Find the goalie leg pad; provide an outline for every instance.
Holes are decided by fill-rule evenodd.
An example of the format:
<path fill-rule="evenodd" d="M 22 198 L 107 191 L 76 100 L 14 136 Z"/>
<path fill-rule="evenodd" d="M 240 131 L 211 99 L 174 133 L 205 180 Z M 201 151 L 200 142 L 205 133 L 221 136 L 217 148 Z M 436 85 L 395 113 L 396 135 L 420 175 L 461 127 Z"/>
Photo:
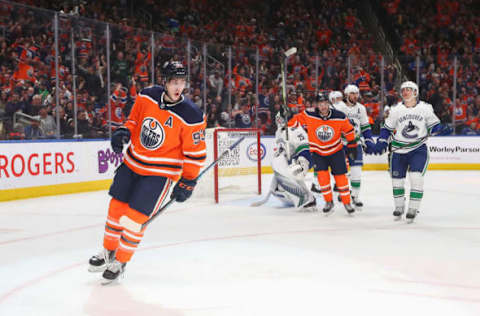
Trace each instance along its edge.
<path fill-rule="evenodd" d="M 296 181 L 288 178 L 279 174 L 275 174 L 279 187 L 284 191 L 285 197 L 289 199 L 297 207 L 298 207 L 313 199 L 312 193 L 307 189 L 305 185 L 301 185 Z"/>

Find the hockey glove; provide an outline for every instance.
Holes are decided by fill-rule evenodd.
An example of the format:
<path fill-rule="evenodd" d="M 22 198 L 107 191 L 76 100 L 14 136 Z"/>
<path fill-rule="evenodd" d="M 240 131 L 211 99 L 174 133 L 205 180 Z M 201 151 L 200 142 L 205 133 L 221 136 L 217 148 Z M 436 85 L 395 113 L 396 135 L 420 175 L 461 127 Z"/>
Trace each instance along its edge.
<path fill-rule="evenodd" d="M 292 174 L 295 178 L 300 179 L 300 180 L 304 178 L 308 172 L 309 168 L 309 162 L 305 157 L 299 156 L 289 167 L 290 170 Z"/>
<path fill-rule="evenodd" d="M 346 150 L 348 158 L 351 160 L 355 160 L 357 156 L 358 151 L 357 144 L 355 143 L 348 143 L 347 146 Z"/>
<path fill-rule="evenodd" d="M 171 194 L 170 198 L 178 202 L 183 202 L 190 198 L 193 192 L 193 190 L 196 184 L 196 180 L 189 180 L 182 177 L 176 184 Z"/>
<path fill-rule="evenodd" d="M 388 143 L 384 139 L 380 138 L 377 141 L 376 145 L 375 143 L 375 154 L 377 155 L 381 155 L 387 151 Z"/>
<path fill-rule="evenodd" d="M 122 127 L 117 129 L 112 133 L 111 142 L 111 146 L 114 152 L 117 153 L 121 153 L 123 149 L 123 145 L 129 142 L 130 140 L 130 135 L 131 137 L 130 131 L 126 128 Z"/>
<path fill-rule="evenodd" d="M 374 154 L 375 152 L 375 144 L 373 140 L 371 139 L 366 139 L 365 142 L 365 147 L 364 149 L 366 154 Z"/>
<path fill-rule="evenodd" d="M 447 135 L 451 133 L 451 128 L 446 125 L 441 125 L 443 124 L 438 123 L 429 131 L 429 135 L 435 136 L 438 135 Z"/>

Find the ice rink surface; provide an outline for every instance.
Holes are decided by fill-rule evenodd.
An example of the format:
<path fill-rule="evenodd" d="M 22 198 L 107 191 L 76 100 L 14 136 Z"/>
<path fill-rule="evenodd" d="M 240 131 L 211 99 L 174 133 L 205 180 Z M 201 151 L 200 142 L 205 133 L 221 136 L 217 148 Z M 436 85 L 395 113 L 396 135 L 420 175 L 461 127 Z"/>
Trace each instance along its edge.
<path fill-rule="evenodd" d="M 261 316 L 300 315 L 402 315 L 480 315 L 480 171 L 428 171 L 425 180 L 425 194 L 416 223 L 394 222 L 391 182 L 387 171 L 363 173 L 361 198 L 365 204 L 363 211 L 350 218 L 337 202 L 334 214 L 326 218 L 322 213 L 302 213 L 290 208 L 284 208 L 272 197 L 268 203 L 260 207 L 249 207 L 250 203 L 261 198 L 250 194 L 225 196 L 222 204 L 216 205 L 202 199 L 174 205 L 156 219 L 147 230 L 143 242 L 126 269 L 125 278 L 118 283 L 105 286 L 100 284 L 101 275 L 87 272 L 88 258 L 100 250 L 109 197 L 105 191 L 48 197 L 0 203 L 0 315 L 69 315 L 130 315 L 227 315 L 257 315 Z M 245 177 L 236 181 L 252 186 L 252 179 Z M 263 188 L 268 188 L 271 175 L 264 175 Z M 319 207 L 323 207 L 323 199 L 318 196 Z"/>

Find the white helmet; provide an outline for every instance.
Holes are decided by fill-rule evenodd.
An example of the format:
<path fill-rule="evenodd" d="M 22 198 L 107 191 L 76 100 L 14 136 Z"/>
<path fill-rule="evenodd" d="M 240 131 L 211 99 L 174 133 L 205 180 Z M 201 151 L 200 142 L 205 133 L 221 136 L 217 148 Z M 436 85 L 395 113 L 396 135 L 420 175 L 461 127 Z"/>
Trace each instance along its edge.
<path fill-rule="evenodd" d="M 356 85 L 350 84 L 346 86 L 344 90 L 344 93 L 347 98 L 348 94 L 353 93 L 358 93 L 359 95 L 359 89 Z"/>
<path fill-rule="evenodd" d="M 336 104 L 335 99 L 339 97 L 342 98 L 343 98 L 343 96 L 341 92 L 339 91 L 331 91 L 329 95 L 329 99 L 332 104 Z"/>
<path fill-rule="evenodd" d="M 400 93 L 403 89 L 408 88 L 412 89 L 413 93 L 413 97 L 416 98 L 418 97 L 419 93 L 419 89 L 416 83 L 415 83 L 411 81 L 406 81 L 401 84 L 400 91 Z M 411 101 L 409 100 L 403 100 L 406 101 Z"/>

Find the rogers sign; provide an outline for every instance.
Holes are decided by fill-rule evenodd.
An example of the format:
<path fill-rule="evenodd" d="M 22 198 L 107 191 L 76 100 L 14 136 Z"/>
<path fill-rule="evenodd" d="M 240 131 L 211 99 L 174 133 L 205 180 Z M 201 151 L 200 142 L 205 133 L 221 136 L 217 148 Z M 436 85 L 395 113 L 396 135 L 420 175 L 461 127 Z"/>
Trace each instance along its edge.
<path fill-rule="evenodd" d="M 51 175 L 68 173 L 72 173 L 75 169 L 75 164 L 73 160 L 74 152 L 46 152 L 44 153 L 32 153 L 27 155 L 25 154 L 18 153 L 8 156 L 0 154 L 0 178 L 20 177 L 25 176 Z"/>

